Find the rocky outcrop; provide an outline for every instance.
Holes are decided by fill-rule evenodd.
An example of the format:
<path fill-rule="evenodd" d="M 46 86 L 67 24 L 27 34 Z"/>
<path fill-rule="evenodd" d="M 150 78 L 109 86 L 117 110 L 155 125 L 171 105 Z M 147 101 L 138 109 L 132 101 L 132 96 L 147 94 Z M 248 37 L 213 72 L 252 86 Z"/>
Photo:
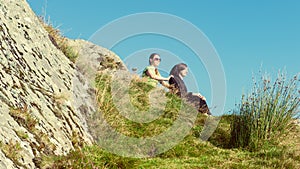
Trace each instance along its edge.
<path fill-rule="evenodd" d="M 75 53 L 78 53 L 78 57 L 76 60 L 76 66 L 81 73 L 88 79 L 95 79 L 92 76 L 96 74 L 96 72 L 110 70 L 108 71 L 121 70 L 127 71 L 126 67 L 119 57 L 113 52 L 107 49 L 84 40 L 68 40 L 67 42 L 68 46 L 72 47 L 75 51 Z"/>
<path fill-rule="evenodd" d="M 72 150 L 85 144 L 92 144 L 93 140 L 90 135 L 84 118 L 96 109 L 93 97 L 94 92 L 85 79 L 90 78 L 85 75 L 85 65 L 80 64 L 77 66 L 73 63 L 59 50 L 55 47 L 49 38 L 49 36 L 25 0 L 0 0 L 0 109 L 0 168 L 40 168 L 41 156 L 54 154 L 59 155 L 65 155 Z M 93 60 L 92 65 L 97 69 L 126 68 L 117 56 L 105 49 L 81 40 L 76 41 L 70 40 L 70 45 L 77 49 L 79 54 L 79 59 L 86 58 L 84 55 L 88 54 Z"/>

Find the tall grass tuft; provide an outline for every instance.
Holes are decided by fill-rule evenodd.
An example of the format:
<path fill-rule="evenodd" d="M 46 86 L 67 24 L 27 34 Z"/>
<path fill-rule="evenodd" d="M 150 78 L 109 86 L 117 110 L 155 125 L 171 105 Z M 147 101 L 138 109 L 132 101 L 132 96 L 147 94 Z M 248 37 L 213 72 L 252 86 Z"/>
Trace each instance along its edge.
<path fill-rule="evenodd" d="M 230 145 L 234 147 L 240 147 L 245 148 L 251 151 L 255 151 L 263 147 L 263 146 L 275 144 L 282 135 L 286 132 L 288 132 L 291 126 L 291 122 L 293 118 L 299 118 L 300 93 L 298 87 L 299 80 L 297 75 L 288 80 L 285 73 L 279 73 L 277 79 L 272 83 L 269 75 L 261 74 L 261 79 L 257 82 L 253 77 L 254 86 L 253 84 L 252 92 L 247 96 L 243 95 L 238 109 L 233 112 L 234 116 L 231 125 L 231 134 Z"/>

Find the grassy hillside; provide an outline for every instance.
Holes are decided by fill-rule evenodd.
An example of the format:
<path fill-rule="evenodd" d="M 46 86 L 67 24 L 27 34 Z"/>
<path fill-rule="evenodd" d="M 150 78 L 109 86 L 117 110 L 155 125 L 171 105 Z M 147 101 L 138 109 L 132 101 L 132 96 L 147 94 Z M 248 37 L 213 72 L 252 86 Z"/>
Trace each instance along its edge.
<path fill-rule="evenodd" d="M 85 147 L 80 150 L 73 151 L 67 157 L 48 157 L 43 163 L 52 163 L 50 168 L 256 168 L 300 168 L 299 140 L 300 140 L 299 134 L 300 132 L 299 127 L 293 130 L 285 139 L 286 142 L 277 146 L 267 146 L 258 151 L 254 152 L 235 148 L 235 149 L 222 148 L 223 144 L 226 144 L 225 140 L 221 139 L 217 140 L 219 134 L 224 134 L 223 132 L 219 133 L 220 128 L 219 127 L 213 137 L 215 137 L 213 141 L 219 145 L 219 147 L 211 143 L 211 141 L 205 142 L 201 141 L 192 134 L 188 136 L 179 144 L 165 153 L 162 154 L 156 157 L 139 159 L 121 157 L 105 151 L 96 145 L 89 147 Z M 226 125 L 228 124 L 227 120 L 230 116 L 223 116 L 221 123 Z"/>
<path fill-rule="evenodd" d="M 300 168 L 300 126 L 292 123 L 294 117 L 299 116 L 299 104 L 300 104 L 298 84 L 299 80 L 297 76 L 289 80 L 281 74 L 272 84 L 269 77 L 263 76 L 259 80 L 254 82 L 252 90 L 249 95 L 243 95 L 240 104 L 236 107 L 231 115 L 223 115 L 215 131 L 211 136 L 208 141 L 203 141 L 199 138 L 207 117 L 200 114 L 195 118 L 191 129 L 184 139 L 175 146 L 167 151 L 151 157 L 143 158 L 135 158 L 123 157 L 106 151 L 97 144 L 90 146 L 85 146 L 79 143 L 77 149 L 71 152 L 66 156 L 44 156 L 39 167 L 47 168 L 123 168 L 216 168 Z M 118 132 L 126 136 L 140 138 L 152 137 L 160 134 L 171 127 L 179 117 L 182 106 L 187 111 L 183 112 L 188 116 L 188 112 L 192 111 L 188 105 L 176 96 L 169 93 L 164 93 L 166 105 L 158 105 L 158 109 L 151 109 L 149 95 L 150 91 L 153 90 L 137 77 L 134 77 L 125 91 L 113 92 L 125 85 L 121 83 L 111 86 L 112 76 L 102 72 L 96 77 L 97 99 L 99 106 L 99 110 L 88 122 L 94 132 L 95 139 L 99 139 L 98 133 L 105 133 L 104 129 L 98 127 L 102 122 L 99 117 L 103 117 L 108 124 Z M 64 52 L 67 57 L 74 62 L 77 56 L 67 44 L 65 38 L 60 34 L 59 30 L 55 29 L 50 25 L 44 24 L 45 28 L 48 32 L 55 45 Z M 121 108 L 116 105 L 116 101 L 125 110 L 130 109 L 131 114 L 137 119 L 149 118 L 158 116 L 155 120 L 146 123 L 140 122 L 135 122 L 126 118 L 126 114 L 120 112 Z M 126 100 L 113 100 L 114 95 L 123 95 L 129 93 L 130 104 L 136 109 L 133 109 L 126 104 Z M 162 102 L 160 96 L 162 91 L 158 91 L 159 95 L 154 95 L 150 96 L 159 99 L 158 103 Z M 189 118 L 183 118 L 183 121 L 189 121 Z M 140 114 L 148 110 L 148 114 Z"/>
<path fill-rule="evenodd" d="M 275 85 L 269 84 L 269 86 L 259 86 L 253 85 L 255 89 L 261 88 L 266 93 L 261 93 L 261 90 L 256 90 L 247 100 L 243 99 L 234 114 L 222 116 L 217 128 L 208 141 L 203 141 L 199 138 L 199 134 L 202 130 L 207 117 L 200 114 L 197 117 L 192 128 L 187 136 L 178 144 L 169 150 L 156 156 L 144 158 L 132 158 L 119 156 L 106 151 L 96 144 L 92 146 L 86 146 L 80 147 L 66 156 L 58 156 L 44 157 L 41 166 L 47 168 L 121 168 L 206 168 L 300 168 L 300 127 L 292 123 L 293 117 L 298 114 L 299 102 L 299 94 L 297 88 L 298 79 L 295 78 L 286 85 L 281 85 L 284 80 L 280 82 L 276 80 Z M 102 73 L 98 75 L 96 79 L 99 110 L 105 118 L 108 123 L 119 132 L 127 136 L 141 138 L 154 136 L 169 128 L 178 117 L 178 113 L 182 105 L 186 104 L 181 99 L 169 93 L 164 94 L 167 97 L 166 106 L 162 115 L 155 120 L 148 123 L 140 123 L 131 121 L 121 115 L 114 102 L 110 83 L 112 79 L 110 75 Z M 138 78 L 134 78 L 127 91 L 129 93 L 131 104 L 135 106 L 138 110 L 149 110 L 149 98 L 147 95 L 151 89 Z M 276 117 L 286 122 L 279 127 L 278 120 L 275 120 L 277 127 L 270 127 L 273 121 L 269 119 L 276 116 L 272 112 L 277 112 Z M 232 141 L 245 139 L 245 133 L 242 128 L 249 130 L 249 126 L 252 132 L 246 132 L 248 141 L 241 144 Z M 250 114 L 259 110 L 265 110 L 260 112 L 268 113 L 268 117 L 259 112 L 261 118 L 257 118 L 257 112 L 252 118 Z M 278 107 L 274 100 L 279 104 L 290 105 L 289 109 L 282 109 L 282 105 Z M 265 122 L 262 124 L 269 124 L 266 130 L 264 125 L 258 125 L 260 120 Z M 248 121 L 239 121 L 245 117 L 249 120 L 255 120 L 251 123 Z M 98 123 L 97 119 L 93 118 L 89 123 Z M 258 101 L 259 105 L 251 102 L 251 98 Z M 283 98 L 279 98 L 284 92 L 288 93 Z M 249 141 L 259 142 L 253 149 L 253 142 Z M 268 92 L 264 87 L 268 87 L 273 93 Z M 253 104 L 252 108 L 245 106 L 249 104 Z M 250 125 L 255 123 L 257 128 Z M 244 134 L 236 134 L 242 131 Z M 259 132 L 259 136 L 254 134 Z"/>

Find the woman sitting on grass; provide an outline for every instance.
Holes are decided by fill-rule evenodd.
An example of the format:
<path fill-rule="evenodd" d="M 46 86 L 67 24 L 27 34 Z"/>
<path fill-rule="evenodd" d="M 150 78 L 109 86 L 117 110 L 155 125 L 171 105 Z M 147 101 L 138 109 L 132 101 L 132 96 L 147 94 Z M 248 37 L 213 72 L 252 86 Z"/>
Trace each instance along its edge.
<path fill-rule="evenodd" d="M 148 84 L 154 88 L 156 87 L 158 83 L 160 83 L 164 86 L 168 88 L 170 87 L 168 83 L 165 81 L 168 81 L 172 76 L 172 75 L 166 78 L 161 76 L 157 68 L 159 65 L 161 61 L 160 55 L 156 53 L 152 53 L 149 58 L 149 66 L 146 67 L 143 72 L 142 77 L 146 78 L 147 80 L 147 84 Z"/>
<path fill-rule="evenodd" d="M 208 107 L 206 102 L 206 98 L 199 93 L 197 93 L 187 92 L 187 89 L 183 79 L 187 74 L 188 73 L 188 69 L 187 65 L 183 63 L 179 63 L 173 67 L 170 73 L 171 77 L 172 76 L 174 77 L 170 78 L 169 83 L 172 87 L 170 92 L 174 93 L 180 97 L 186 99 L 188 103 L 192 104 L 196 109 L 197 107 L 198 112 L 202 113 L 206 115 L 211 115 L 211 113 Z"/>
<path fill-rule="evenodd" d="M 150 55 L 149 60 L 149 66 L 146 67 L 143 71 L 142 75 L 143 79 L 141 80 L 137 79 L 132 83 L 130 88 L 131 98 L 131 103 L 141 111 L 148 111 L 150 108 L 150 96 L 152 100 L 153 99 L 156 99 L 159 104 L 162 100 L 161 94 L 163 90 L 162 89 L 157 87 L 157 84 L 160 83 L 165 87 L 169 87 L 169 84 L 166 82 L 173 76 L 170 76 L 166 78 L 161 76 L 157 68 L 159 65 L 161 61 L 160 55 L 156 53 L 154 53 Z"/>

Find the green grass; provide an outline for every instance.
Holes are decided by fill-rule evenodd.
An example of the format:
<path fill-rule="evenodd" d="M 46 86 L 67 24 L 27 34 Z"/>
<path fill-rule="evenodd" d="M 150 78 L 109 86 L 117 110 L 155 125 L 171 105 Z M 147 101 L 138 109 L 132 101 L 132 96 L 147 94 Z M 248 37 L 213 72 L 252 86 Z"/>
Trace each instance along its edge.
<path fill-rule="evenodd" d="M 179 110 L 181 106 L 181 99 L 174 95 L 166 94 L 166 96 L 168 99 L 165 111 L 165 113 L 157 119 L 151 122 L 147 123 L 142 123 L 134 122 L 126 118 L 121 114 L 119 112 L 115 105 L 114 101 L 111 94 L 111 87 L 110 85 L 111 79 L 108 75 L 102 74 L 96 77 L 96 82 L 98 91 L 97 92 L 99 107 L 99 111 L 102 112 L 107 122 L 114 128 L 119 132 L 125 135 L 133 137 L 144 137 L 148 136 L 150 137 L 159 134 L 166 129 L 172 125 L 174 120 L 177 118 Z M 149 110 L 149 98 L 147 95 L 151 89 L 149 86 L 140 84 L 143 82 L 133 80 L 128 90 L 131 99 L 131 103 L 138 109 L 134 113 L 138 116 L 140 112 L 138 111 L 145 111 Z M 128 100 L 121 100 L 125 103 Z M 142 90 L 144 86 L 147 90 Z M 154 110 L 153 110 L 148 113 L 151 114 Z M 119 104 L 123 104 L 122 102 Z"/>
<path fill-rule="evenodd" d="M 97 168 L 146 168 L 159 168 L 163 169 L 168 168 L 232 168 L 243 169 L 254 168 L 252 169 L 261 168 L 300 168 L 300 162 L 299 155 L 296 155 L 293 150 L 290 150 L 284 147 L 276 146 L 278 147 L 266 147 L 260 151 L 254 152 L 238 149 L 225 149 L 217 147 L 208 142 L 203 142 L 191 135 L 188 136 L 181 142 L 173 148 L 166 152 L 156 157 L 139 159 L 122 157 L 105 151 L 96 145 L 82 148 L 82 150 L 77 150 L 72 152 L 66 157 L 62 156 L 53 158 L 49 158 L 45 161 L 52 163 L 51 168 L 84 168 L 88 169 Z"/>
<path fill-rule="evenodd" d="M 143 158 L 134 158 L 124 157 L 108 152 L 98 145 L 84 146 L 71 152 L 66 156 L 43 156 L 42 168 L 83 168 L 87 169 L 102 168 L 159 168 L 163 169 L 170 168 L 243 168 L 247 169 L 252 168 L 300 168 L 300 126 L 294 126 L 287 132 L 282 133 L 281 137 L 276 138 L 276 141 L 283 140 L 277 144 L 273 144 L 274 137 L 270 137 L 260 148 L 255 151 L 239 146 L 232 142 L 232 126 L 236 119 L 237 115 L 226 115 L 222 116 L 217 128 L 208 141 L 203 141 L 199 139 L 199 135 L 203 128 L 206 118 L 208 118 L 199 113 L 188 135 L 176 145 L 165 152 L 153 157 Z M 111 76 L 107 74 L 99 74 L 96 79 L 97 95 L 97 100 L 99 104 L 99 110 L 105 118 L 107 123 L 119 132 L 127 136 L 140 138 L 151 137 L 161 133 L 173 125 L 175 120 L 178 119 L 178 113 L 181 107 L 186 105 L 180 98 L 169 93 L 165 93 L 166 99 L 166 106 L 163 113 L 155 120 L 148 123 L 144 123 L 134 122 L 120 115 L 119 111 L 115 104 L 111 90 L 112 90 L 110 83 L 112 80 Z M 125 92 L 130 93 L 130 102 L 140 111 L 145 111 L 149 110 L 149 100 L 147 88 L 140 80 L 134 79 L 128 88 Z M 97 131 L 97 124 L 101 122 L 94 118 L 89 120 L 89 124 L 93 125 Z M 247 124 L 239 123 L 241 127 Z M 278 107 L 274 107 L 271 109 L 278 109 Z"/>

